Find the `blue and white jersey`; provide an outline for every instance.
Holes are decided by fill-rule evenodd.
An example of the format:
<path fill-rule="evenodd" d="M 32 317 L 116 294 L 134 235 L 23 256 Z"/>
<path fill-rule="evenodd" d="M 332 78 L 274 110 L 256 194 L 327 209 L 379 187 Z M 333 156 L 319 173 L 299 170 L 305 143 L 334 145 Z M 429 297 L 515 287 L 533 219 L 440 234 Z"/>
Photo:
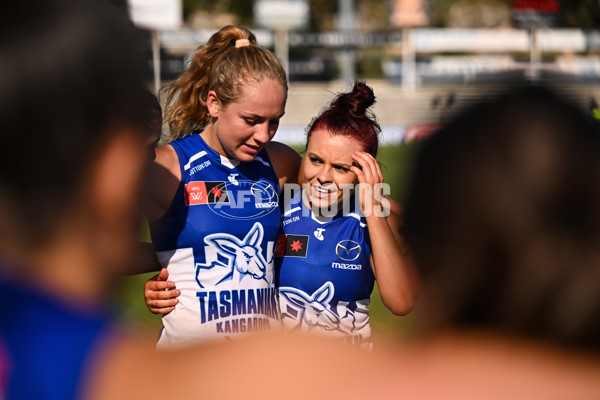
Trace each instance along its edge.
<path fill-rule="evenodd" d="M 157 345 L 159 349 L 185 346 L 198 341 L 224 339 L 280 327 L 279 312 L 274 281 L 274 249 L 280 221 L 280 210 L 278 204 L 279 184 L 265 149 L 251 162 L 234 161 L 220 155 L 206 144 L 199 134 L 193 134 L 170 143 L 177 153 L 181 169 L 181 183 L 169 209 L 163 217 L 150 224 L 151 237 L 161 265 L 169 270 L 169 277 L 181 292 L 179 302 L 173 311 L 163 317 L 163 329 Z"/>
<path fill-rule="evenodd" d="M 285 329 L 296 329 L 302 332 L 323 333 L 343 338 L 370 348 L 369 302 L 374 283 L 374 278 L 370 262 L 370 245 L 365 218 L 355 212 L 328 218 L 316 216 L 304 205 L 300 191 L 286 207 L 282 220 L 282 230 L 276 246 L 276 267 L 278 279 L 280 308 L 283 325 Z"/>

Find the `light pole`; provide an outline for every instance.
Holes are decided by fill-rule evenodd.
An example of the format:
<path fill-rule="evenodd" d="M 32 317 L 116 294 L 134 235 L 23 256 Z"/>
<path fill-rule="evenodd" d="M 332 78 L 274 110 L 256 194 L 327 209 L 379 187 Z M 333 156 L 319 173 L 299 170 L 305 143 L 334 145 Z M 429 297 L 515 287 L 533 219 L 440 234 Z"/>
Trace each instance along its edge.
<path fill-rule="evenodd" d="M 345 49 L 338 52 L 338 62 L 340 69 L 340 79 L 348 85 L 350 86 L 355 79 L 356 75 L 356 54 L 354 49 Z M 356 30 L 356 16 L 354 0 L 338 0 L 338 30 L 342 31 L 351 32 Z"/>
<path fill-rule="evenodd" d="M 289 78 L 289 34 L 290 30 L 301 28 L 308 23 L 308 15 L 309 8 L 307 0 L 256 0 L 253 8 L 255 24 L 270 29 L 274 30 L 274 47 L 275 53 L 283 63 L 286 73 Z"/>

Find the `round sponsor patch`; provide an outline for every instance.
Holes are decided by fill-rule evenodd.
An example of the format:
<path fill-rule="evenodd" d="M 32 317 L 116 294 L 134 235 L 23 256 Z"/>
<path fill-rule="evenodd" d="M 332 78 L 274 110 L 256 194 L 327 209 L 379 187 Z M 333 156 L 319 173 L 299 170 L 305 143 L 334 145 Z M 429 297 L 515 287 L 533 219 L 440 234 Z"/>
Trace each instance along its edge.
<path fill-rule="evenodd" d="M 232 219 L 246 220 L 259 218 L 279 209 L 278 204 L 278 194 L 273 186 L 267 181 L 231 180 L 228 182 L 223 182 L 211 189 L 214 193 L 214 201 L 209 201 L 208 205 L 212 211 L 221 216 Z"/>

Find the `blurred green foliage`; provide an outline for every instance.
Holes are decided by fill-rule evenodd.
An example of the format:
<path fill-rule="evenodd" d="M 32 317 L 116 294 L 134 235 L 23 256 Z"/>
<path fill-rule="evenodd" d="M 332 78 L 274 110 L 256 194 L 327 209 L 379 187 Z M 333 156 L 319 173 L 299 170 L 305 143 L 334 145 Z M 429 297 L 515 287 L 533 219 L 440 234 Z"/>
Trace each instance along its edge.
<path fill-rule="evenodd" d="M 588 29 L 598 29 L 600 26 L 600 2 L 597 0 L 562 0 L 560 2 L 563 18 L 562 24 L 564 27 L 568 27 Z"/>

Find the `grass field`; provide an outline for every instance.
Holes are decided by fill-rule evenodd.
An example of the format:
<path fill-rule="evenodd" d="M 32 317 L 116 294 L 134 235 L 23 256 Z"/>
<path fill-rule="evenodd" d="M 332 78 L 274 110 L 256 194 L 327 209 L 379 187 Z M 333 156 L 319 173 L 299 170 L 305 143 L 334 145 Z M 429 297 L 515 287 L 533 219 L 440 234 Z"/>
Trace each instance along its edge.
<path fill-rule="evenodd" d="M 114 299 L 114 305 L 115 311 L 122 319 L 158 333 L 161 326 L 160 316 L 152 314 L 146 308 L 143 297 L 143 283 L 155 273 L 150 273 L 125 277 L 119 286 L 115 288 Z M 410 171 L 411 162 L 417 144 L 382 147 L 378 156 L 386 182 L 390 184 L 391 196 L 402 203 L 405 193 L 407 179 Z M 392 334 L 405 329 L 410 326 L 412 316 L 398 317 L 390 313 L 381 302 L 376 287 L 372 297 L 372 302 L 370 307 L 373 336 Z"/>

